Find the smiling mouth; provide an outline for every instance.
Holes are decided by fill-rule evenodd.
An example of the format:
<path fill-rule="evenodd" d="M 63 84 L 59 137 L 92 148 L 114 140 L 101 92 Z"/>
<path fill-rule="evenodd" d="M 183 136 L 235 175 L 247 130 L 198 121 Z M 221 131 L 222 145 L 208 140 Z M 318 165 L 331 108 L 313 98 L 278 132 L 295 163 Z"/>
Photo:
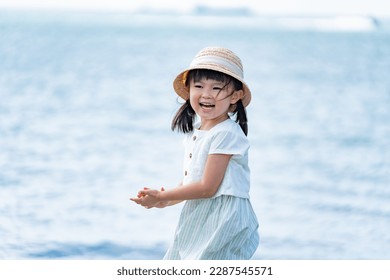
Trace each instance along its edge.
<path fill-rule="evenodd" d="M 212 108 L 216 106 L 214 104 L 206 103 L 200 103 L 200 106 L 206 108 Z"/>

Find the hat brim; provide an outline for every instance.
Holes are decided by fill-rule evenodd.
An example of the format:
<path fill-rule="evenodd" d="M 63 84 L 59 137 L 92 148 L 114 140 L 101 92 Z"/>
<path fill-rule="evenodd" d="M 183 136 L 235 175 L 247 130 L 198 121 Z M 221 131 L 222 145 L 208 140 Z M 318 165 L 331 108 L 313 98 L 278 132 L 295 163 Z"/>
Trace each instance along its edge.
<path fill-rule="evenodd" d="M 243 91 L 244 95 L 242 99 L 243 106 L 246 107 L 248 106 L 251 100 L 251 92 L 247 84 L 244 82 L 242 78 L 236 75 L 230 71 L 223 69 L 221 69 L 221 67 L 217 65 L 215 66 L 209 64 L 204 66 L 198 65 L 193 68 L 189 68 L 180 73 L 175 79 L 173 83 L 173 86 L 175 91 L 182 99 L 187 100 L 189 99 L 189 89 L 186 87 L 185 83 L 186 84 L 187 75 L 190 70 L 199 69 L 205 69 L 212 70 L 224 73 L 232 77 L 243 83 Z"/>

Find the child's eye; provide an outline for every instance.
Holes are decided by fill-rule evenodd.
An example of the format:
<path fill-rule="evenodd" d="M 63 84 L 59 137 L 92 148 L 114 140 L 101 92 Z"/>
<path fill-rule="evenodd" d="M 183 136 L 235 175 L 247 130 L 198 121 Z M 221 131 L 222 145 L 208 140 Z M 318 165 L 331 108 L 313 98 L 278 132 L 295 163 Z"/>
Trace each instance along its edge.
<path fill-rule="evenodd" d="M 220 87 L 213 87 L 213 90 L 216 90 L 221 91 L 223 89 Z"/>
<path fill-rule="evenodd" d="M 198 84 L 195 84 L 194 87 L 197 88 L 202 88 L 202 86 Z"/>

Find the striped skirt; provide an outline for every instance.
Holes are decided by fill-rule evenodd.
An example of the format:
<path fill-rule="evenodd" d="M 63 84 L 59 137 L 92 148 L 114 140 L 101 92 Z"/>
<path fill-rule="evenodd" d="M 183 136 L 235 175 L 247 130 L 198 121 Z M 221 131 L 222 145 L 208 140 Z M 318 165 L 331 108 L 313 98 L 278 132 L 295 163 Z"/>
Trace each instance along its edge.
<path fill-rule="evenodd" d="M 256 216 L 248 199 L 231 196 L 222 195 L 211 199 L 204 199 L 190 200 L 186 202 L 183 208 L 175 234 L 174 241 L 163 258 L 167 260 L 178 260 L 182 259 L 193 260 L 246 260 L 251 258 L 259 245 L 258 224 Z"/>

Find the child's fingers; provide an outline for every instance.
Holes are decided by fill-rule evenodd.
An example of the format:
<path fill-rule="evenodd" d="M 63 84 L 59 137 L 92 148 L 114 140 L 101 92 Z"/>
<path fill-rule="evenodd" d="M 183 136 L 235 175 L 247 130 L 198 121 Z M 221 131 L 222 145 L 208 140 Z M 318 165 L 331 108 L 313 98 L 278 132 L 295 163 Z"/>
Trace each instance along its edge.
<path fill-rule="evenodd" d="M 130 198 L 130 200 L 138 204 L 141 204 L 142 200 L 141 198 Z"/>
<path fill-rule="evenodd" d="M 146 187 L 144 187 L 143 190 L 140 190 L 137 195 L 138 198 L 140 198 L 144 196 L 146 195 L 141 192 L 144 190 L 150 190 L 150 188 Z"/>
<path fill-rule="evenodd" d="M 150 191 L 148 190 L 142 190 L 140 192 L 139 190 L 138 196 L 139 194 L 142 198 L 143 197 L 149 194 Z"/>

